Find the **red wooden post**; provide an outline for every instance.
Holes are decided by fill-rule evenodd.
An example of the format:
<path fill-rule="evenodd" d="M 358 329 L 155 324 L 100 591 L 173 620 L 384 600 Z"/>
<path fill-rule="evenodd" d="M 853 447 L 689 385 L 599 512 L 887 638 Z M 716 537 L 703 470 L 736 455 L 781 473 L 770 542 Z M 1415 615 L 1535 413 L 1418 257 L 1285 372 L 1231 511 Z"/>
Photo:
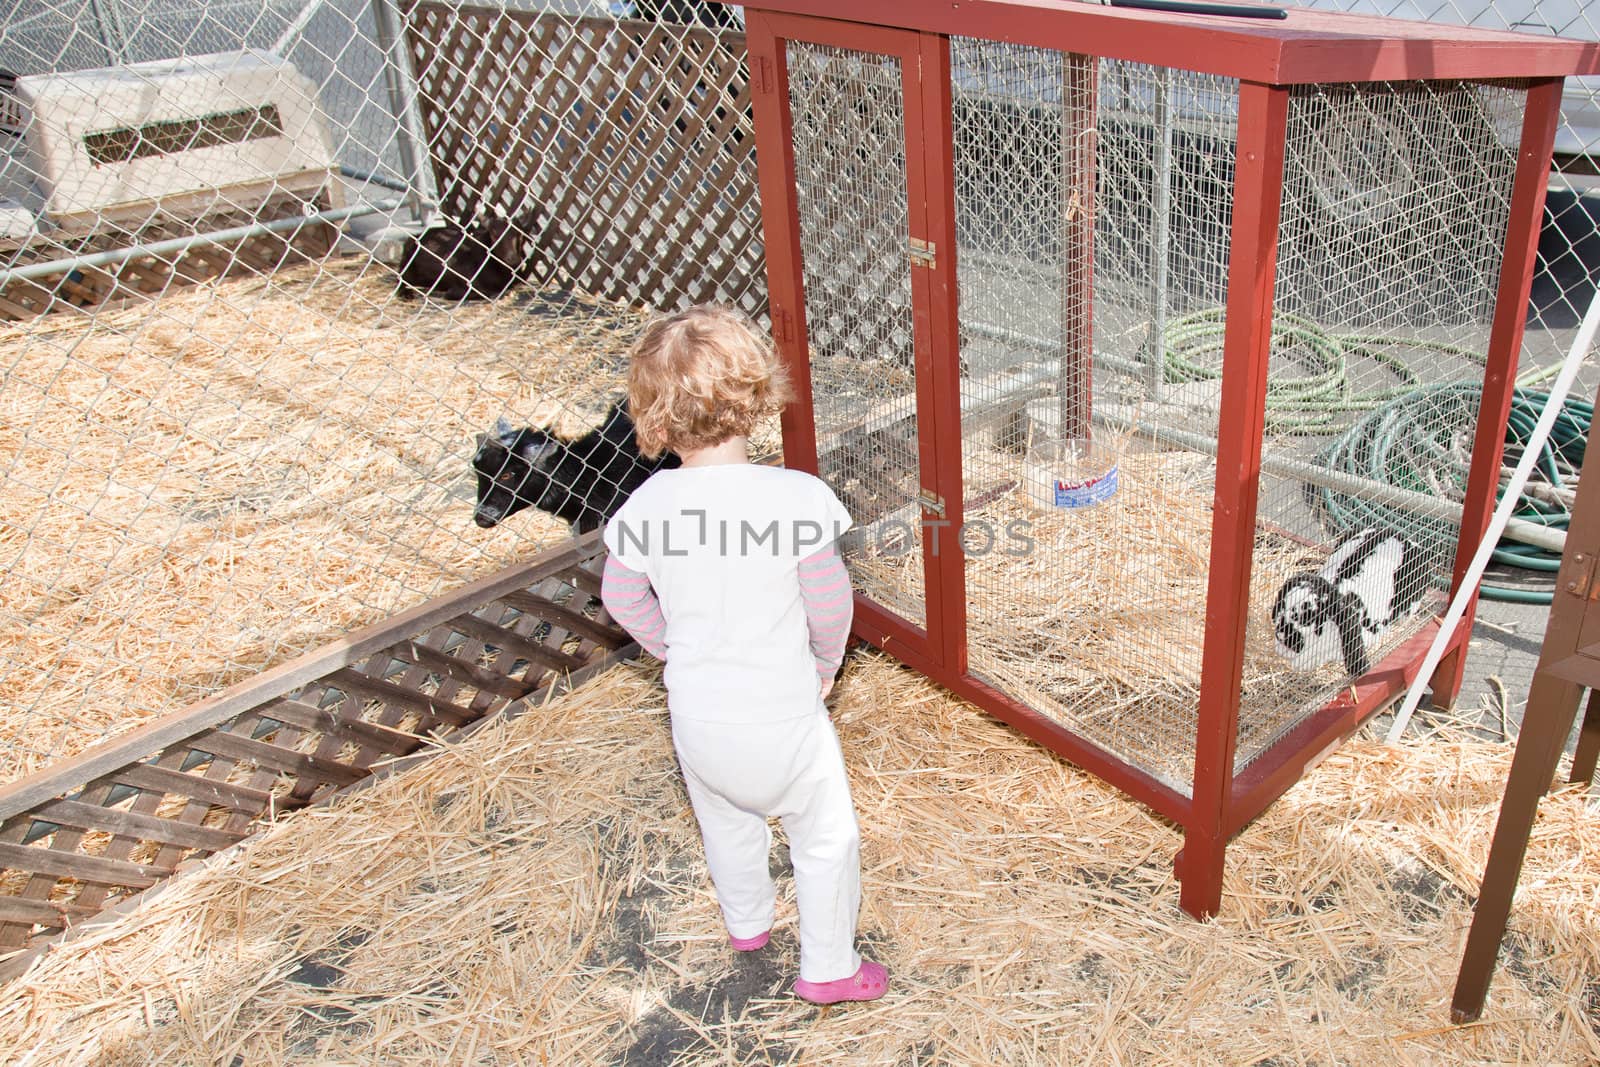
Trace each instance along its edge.
<path fill-rule="evenodd" d="M 795 401 L 784 408 L 781 419 L 785 466 L 815 474 L 818 469 L 814 415 L 803 300 L 800 229 L 794 194 L 795 182 L 791 119 L 787 105 L 788 78 L 784 52 L 767 13 L 751 8 L 746 15 L 747 40 L 767 271 L 769 311 L 773 337 L 794 389 Z"/>
<path fill-rule="evenodd" d="M 942 596 L 936 617 L 930 603 L 929 630 L 949 671 L 960 676 L 967 671 L 965 557 L 959 534 L 964 521 L 958 296 L 950 42 L 944 35 L 921 34 L 919 64 L 921 75 L 920 113 L 927 159 L 923 170 L 926 236 L 936 253 L 929 267 L 912 272 L 921 276 L 915 298 L 926 299 L 929 325 L 927 375 L 918 361 L 918 409 L 922 419 L 919 433 L 933 465 L 934 477 L 929 481 L 925 465 L 923 485 L 934 490 L 943 503 L 942 527 L 933 568 Z"/>
<path fill-rule="evenodd" d="M 1265 412 L 1288 105 L 1287 89 L 1246 82 L 1240 89 L 1218 455 L 1191 813 L 1177 864 L 1183 910 L 1199 918 L 1214 914 L 1220 903 L 1228 805 L 1231 793 Z"/>
<path fill-rule="evenodd" d="M 1484 376 L 1481 401 L 1451 585 L 1451 597 L 1455 595 L 1480 544 L 1496 506 L 1505 428 L 1511 406 L 1548 180 L 1548 173 L 1561 100 L 1562 79 L 1546 79 L 1535 82 L 1529 89 L 1523 123 L 1508 228 Z M 1464 641 L 1442 659 L 1431 679 L 1433 705 L 1453 707 L 1465 675 Z M 1474 623 L 1478 597 L 1474 591 L 1459 622 L 1459 632 L 1469 635 Z"/>
<path fill-rule="evenodd" d="M 949 139 L 940 144 L 940 130 L 949 131 L 948 41 L 902 30 L 899 35 L 903 100 L 908 245 L 903 251 L 909 258 L 912 242 L 932 251 L 932 263 L 918 256 L 910 269 L 915 367 L 914 382 L 920 490 L 944 498 L 945 504 L 923 502 L 919 511 L 923 550 L 924 607 L 929 656 L 943 662 L 947 649 L 942 628 L 951 617 L 964 617 L 964 607 L 946 584 L 946 561 L 961 558 L 947 511 L 953 496 L 959 516 L 959 449 L 953 479 L 958 487 L 953 494 L 945 492 L 951 479 L 941 473 L 941 449 L 935 382 L 936 351 L 948 346 L 952 334 L 948 324 L 954 309 L 939 304 L 953 301 L 954 233 L 946 230 L 945 208 L 954 216 Z M 959 420 L 942 435 L 959 444 Z M 937 284 L 934 273 L 939 272 L 945 284 Z"/>

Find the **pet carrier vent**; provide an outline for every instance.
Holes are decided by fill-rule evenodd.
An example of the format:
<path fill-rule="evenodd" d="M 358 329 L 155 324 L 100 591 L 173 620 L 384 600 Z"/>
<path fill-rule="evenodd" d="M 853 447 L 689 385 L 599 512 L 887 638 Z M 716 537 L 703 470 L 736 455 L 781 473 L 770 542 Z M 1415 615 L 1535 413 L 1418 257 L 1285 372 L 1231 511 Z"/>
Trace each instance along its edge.
<path fill-rule="evenodd" d="M 314 86 L 284 59 L 265 52 L 240 51 L 95 70 L 16 77 L 8 110 L 23 129 L 29 163 L 46 216 L 65 229 L 89 229 L 107 220 L 148 217 L 152 206 L 208 208 L 220 200 L 235 208 L 247 208 L 285 191 L 313 193 L 328 186 L 334 162 L 331 138 L 316 103 Z"/>

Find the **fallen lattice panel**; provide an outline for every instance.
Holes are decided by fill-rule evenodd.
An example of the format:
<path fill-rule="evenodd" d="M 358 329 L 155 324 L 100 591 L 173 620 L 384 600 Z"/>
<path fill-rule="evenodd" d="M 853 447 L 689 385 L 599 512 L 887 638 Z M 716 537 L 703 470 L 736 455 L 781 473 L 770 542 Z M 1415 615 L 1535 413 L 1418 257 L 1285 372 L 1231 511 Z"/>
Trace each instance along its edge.
<path fill-rule="evenodd" d="M 240 841 L 280 813 L 316 804 L 423 754 L 418 750 L 582 680 L 633 652 L 632 640 L 610 620 L 599 601 L 600 541 L 592 538 L 557 548 L 351 635 L 85 753 L 0 789 L 0 951 L 14 951 L 0 977 L 16 974 L 42 945 L 121 901 L 158 885 L 181 868 Z"/>

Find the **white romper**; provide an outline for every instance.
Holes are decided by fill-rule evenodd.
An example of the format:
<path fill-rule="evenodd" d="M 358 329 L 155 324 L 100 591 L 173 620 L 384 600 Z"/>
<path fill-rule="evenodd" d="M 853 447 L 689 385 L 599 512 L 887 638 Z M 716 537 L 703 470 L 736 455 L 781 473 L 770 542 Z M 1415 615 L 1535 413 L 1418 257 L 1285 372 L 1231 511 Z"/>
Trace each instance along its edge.
<path fill-rule="evenodd" d="M 782 819 L 795 872 L 801 951 L 801 979 L 820 983 L 852 976 L 861 965 L 853 940 L 859 905 L 859 834 L 837 735 L 820 698 L 820 680 L 836 671 L 848 623 L 848 585 L 833 548 L 852 520 L 826 484 L 804 472 L 738 463 L 660 470 L 635 492 L 607 525 L 606 606 L 648 649 L 662 656 L 673 739 L 705 845 L 707 860 L 729 934 L 746 939 L 772 928 L 777 894 L 768 871 L 771 816 Z M 843 617 L 809 621 L 802 595 L 803 565 L 841 577 Z M 647 578 L 660 614 L 642 612 L 627 583 Z M 819 646 L 818 626 L 829 631 Z"/>

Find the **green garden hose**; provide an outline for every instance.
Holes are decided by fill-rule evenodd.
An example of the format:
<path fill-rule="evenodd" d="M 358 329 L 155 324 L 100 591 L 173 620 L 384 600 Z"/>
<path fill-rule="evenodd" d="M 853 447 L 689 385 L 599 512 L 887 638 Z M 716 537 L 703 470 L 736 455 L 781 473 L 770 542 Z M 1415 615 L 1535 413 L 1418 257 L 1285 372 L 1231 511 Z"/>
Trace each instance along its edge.
<path fill-rule="evenodd" d="M 1481 385 L 1470 381 L 1422 387 L 1402 352 L 1419 350 L 1481 364 L 1481 355 L 1448 343 L 1359 334 L 1332 334 L 1299 316 L 1281 315 L 1274 322 L 1271 341 L 1276 371 L 1267 384 L 1266 427 L 1269 433 L 1336 436 L 1319 461 L 1336 471 L 1442 498 L 1457 496 L 1466 482 L 1472 436 L 1481 400 Z M 1565 501 L 1582 463 L 1594 405 L 1568 397 L 1538 460 L 1537 481 L 1524 489 L 1516 518 L 1564 531 L 1569 517 Z M 1453 551 L 1457 532 L 1450 524 L 1363 497 L 1306 484 L 1307 501 L 1336 535 L 1373 525 L 1387 526 L 1446 559 Z M 1223 309 L 1213 308 L 1174 319 L 1166 327 L 1164 379 L 1173 383 L 1219 380 L 1225 325 Z M 1560 370 L 1549 366 L 1521 377 L 1515 390 L 1506 432 L 1505 463 L 1515 465 L 1549 395 L 1530 390 Z M 1540 574 L 1551 574 L 1560 566 L 1559 554 L 1503 539 L 1492 557 L 1498 564 Z M 1523 603 L 1550 603 L 1550 589 L 1484 583 L 1481 594 L 1486 599 Z M 1352 387 L 1349 372 L 1357 363 L 1378 364 L 1392 381 L 1363 391 Z M 1286 362 L 1300 368 L 1298 373 L 1281 373 Z M 1353 426 L 1347 419 L 1361 412 Z"/>
<path fill-rule="evenodd" d="M 1321 461 L 1332 469 L 1380 482 L 1437 495 L 1452 494 L 1465 484 L 1470 456 L 1468 450 L 1481 396 L 1480 386 L 1470 382 L 1418 388 L 1383 405 L 1360 419 L 1326 449 Z M 1541 499 L 1540 493 L 1570 488 L 1581 465 L 1594 405 L 1569 397 L 1563 404 L 1554 429 L 1541 449 L 1535 474 L 1540 480 L 1525 488 L 1514 516 L 1524 521 L 1564 531 L 1569 518 L 1567 509 L 1558 499 Z M 1307 486 L 1307 497 L 1333 532 L 1340 534 L 1369 525 L 1383 525 L 1443 555 L 1454 543 L 1457 531 L 1449 524 L 1347 493 Z M 1506 431 L 1506 462 L 1515 463 L 1549 395 L 1516 388 Z M 1492 556 L 1496 564 L 1551 574 L 1560 566 L 1559 554 L 1503 539 Z M 1527 603 L 1550 603 L 1550 590 L 1484 583 L 1481 595 L 1487 599 Z"/>

